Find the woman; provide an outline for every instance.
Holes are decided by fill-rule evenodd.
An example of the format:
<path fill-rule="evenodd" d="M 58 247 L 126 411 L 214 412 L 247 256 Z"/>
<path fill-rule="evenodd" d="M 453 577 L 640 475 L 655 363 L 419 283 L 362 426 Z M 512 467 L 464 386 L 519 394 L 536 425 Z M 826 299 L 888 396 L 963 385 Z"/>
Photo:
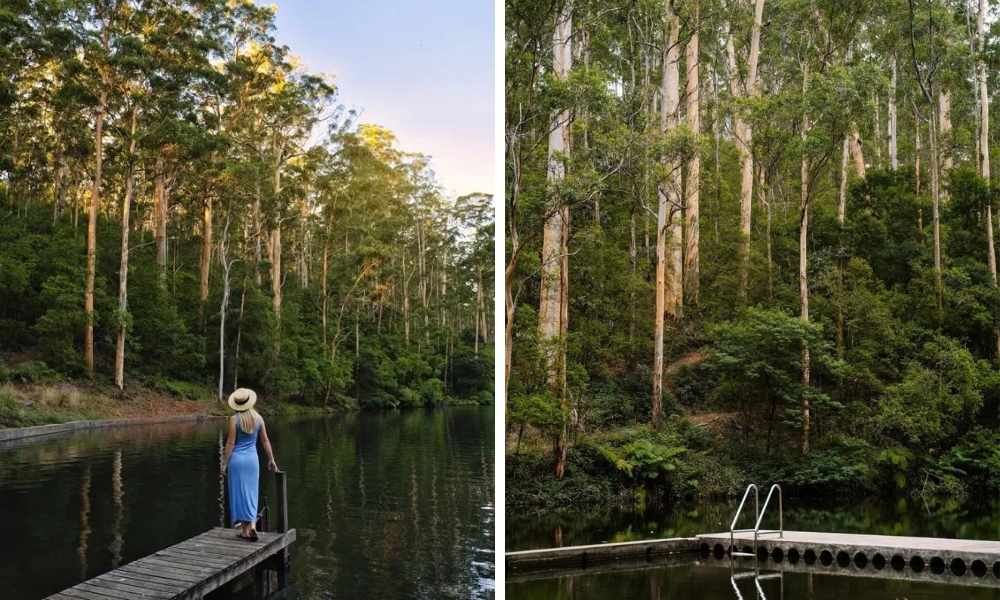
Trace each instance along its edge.
<path fill-rule="evenodd" d="M 251 389 L 241 388 L 233 392 L 228 399 L 228 405 L 237 413 L 229 419 L 229 433 L 221 467 L 223 476 L 227 474 L 231 520 L 242 527 L 238 537 L 254 541 L 258 540 L 256 528 L 259 482 L 259 465 L 256 444 L 259 435 L 268 458 L 268 468 L 273 472 L 279 472 L 275 462 L 263 419 L 253 408 L 256 401 L 256 393 Z"/>

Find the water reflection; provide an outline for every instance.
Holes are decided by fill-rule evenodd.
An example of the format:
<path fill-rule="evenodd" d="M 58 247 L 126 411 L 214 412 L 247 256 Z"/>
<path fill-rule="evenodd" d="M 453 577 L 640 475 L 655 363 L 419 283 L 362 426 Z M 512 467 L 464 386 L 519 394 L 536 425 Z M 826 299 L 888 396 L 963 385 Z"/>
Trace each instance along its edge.
<path fill-rule="evenodd" d="M 685 563 L 662 564 L 646 569 L 624 570 L 540 579 L 514 580 L 507 584 L 506 597 L 510 600 L 594 600 L 608 598 L 627 600 L 658 600 L 680 598 L 697 598 L 703 600 L 830 600 L 847 598 L 889 600 L 955 600 L 997 600 L 998 594 L 995 581 L 982 585 L 952 585 L 899 578 L 878 578 L 848 577 L 830 574 L 745 569 L 731 571 L 728 566 L 689 561 Z"/>
<path fill-rule="evenodd" d="M 1000 502 L 995 498 L 906 497 L 899 498 L 832 500 L 797 498 L 786 499 L 784 505 L 784 528 L 792 530 L 971 539 L 1000 539 Z M 644 511 L 600 508 L 547 511 L 531 511 L 508 508 L 506 520 L 506 544 L 509 551 L 678 537 L 692 537 L 699 534 L 728 531 L 735 507 L 733 501 L 707 501 L 664 508 L 649 508 Z"/>
<path fill-rule="evenodd" d="M 124 540 L 122 533 L 122 520 L 124 515 L 122 477 L 122 454 L 121 450 L 117 450 L 114 455 L 112 470 L 112 494 L 115 510 L 114 508 L 113 540 L 110 547 L 112 555 L 111 565 L 113 569 L 118 567 L 121 563 Z"/>
<path fill-rule="evenodd" d="M 493 598 L 493 409 L 476 408 L 370 414 L 268 422 L 277 460 L 289 475 L 289 520 L 299 533 L 292 551 L 292 587 L 281 596 L 288 599 L 339 597 L 386 600 L 390 598 Z M 219 469 L 224 422 L 215 422 L 109 430 L 0 450 L 0 534 L 7 543 L 0 546 L 0 578 L 4 599 L 33 599 L 48 595 L 187 538 L 221 522 L 224 509 L 224 484 Z M 274 480 L 262 468 L 262 495 L 275 498 Z M 253 585 L 237 597 L 253 597 Z"/>
<path fill-rule="evenodd" d="M 86 579 L 87 567 L 87 542 L 91 531 L 89 525 L 90 503 L 90 491 L 91 477 L 89 464 L 87 467 L 85 473 L 82 479 L 80 490 L 81 496 L 81 502 L 80 519 L 81 527 L 78 550 L 78 555 L 80 567 L 80 580 Z"/>

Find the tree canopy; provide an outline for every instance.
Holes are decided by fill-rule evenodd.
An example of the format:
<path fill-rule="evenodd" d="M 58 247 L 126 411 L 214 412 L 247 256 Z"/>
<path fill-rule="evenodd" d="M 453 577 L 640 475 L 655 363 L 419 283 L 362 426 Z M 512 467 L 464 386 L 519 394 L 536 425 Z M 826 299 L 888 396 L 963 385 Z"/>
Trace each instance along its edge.
<path fill-rule="evenodd" d="M 135 383 L 173 392 L 191 383 L 219 394 L 238 385 L 255 387 L 269 396 L 331 406 L 407 406 L 492 401 L 492 195 L 484 192 L 450 198 L 440 187 L 426 155 L 401 151 L 393 133 L 344 108 L 333 76 L 311 72 L 301 59 L 275 41 L 275 9 L 246 0 L 18 0 L 0 7 L 0 204 L 0 336 L 1 379 L 39 372 L 112 381 L 124 389 Z"/>

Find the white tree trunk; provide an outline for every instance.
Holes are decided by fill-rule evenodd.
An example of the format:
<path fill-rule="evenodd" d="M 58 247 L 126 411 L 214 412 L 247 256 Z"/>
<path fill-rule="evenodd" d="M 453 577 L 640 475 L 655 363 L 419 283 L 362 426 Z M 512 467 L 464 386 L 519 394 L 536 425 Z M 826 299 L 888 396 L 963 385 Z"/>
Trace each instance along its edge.
<path fill-rule="evenodd" d="M 154 174 L 154 193 L 153 198 L 154 226 L 156 243 L 157 263 L 159 267 L 159 272 L 161 285 L 166 285 L 167 243 L 166 235 L 167 227 L 167 213 L 165 160 L 159 155 L 156 160 Z"/>
<path fill-rule="evenodd" d="M 838 206 L 838 224 L 842 230 L 845 221 L 846 211 L 846 198 L 848 174 L 850 135 L 845 135 L 842 147 L 842 157 L 840 175 Z"/>
<path fill-rule="evenodd" d="M 939 156 L 943 151 L 944 157 L 942 168 L 945 174 L 951 170 L 953 166 L 953 162 L 951 150 L 951 135 L 952 125 L 950 117 L 951 95 L 949 90 L 943 88 L 939 95 L 939 110 L 940 136 L 937 142 Z M 940 147 L 943 140 L 944 148 Z"/>
<path fill-rule="evenodd" d="M 738 111 L 734 107 L 734 140 L 740 153 L 741 163 L 740 230 L 740 292 L 742 298 L 746 299 L 749 273 L 752 202 L 753 170 L 752 156 L 750 150 L 752 131 L 748 123 L 743 120 Z M 759 46 L 764 0 L 756 0 L 753 27 L 751 37 L 751 47 L 748 62 L 748 74 L 745 93 L 739 81 L 733 37 L 726 22 L 727 42 L 727 50 L 730 66 L 731 90 L 734 98 L 755 97 L 757 92 L 756 76 L 759 57 Z"/>
<path fill-rule="evenodd" d="M 543 235 L 539 319 L 539 341 L 542 345 L 547 364 L 550 391 L 559 399 L 561 408 L 565 410 L 565 341 L 561 337 L 564 309 L 562 305 L 565 292 L 562 288 L 564 281 L 563 273 L 565 262 L 560 255 L 564 241 L 567 213 L 562 205 L 561 197 L 556 196 L 544 224 Z M 570 110 L 559 110 L 554 113 L 549 137 L 548 156 L 548 178 L 551 185 L 556 186 L 565 178 L 565 163 L 570 151 Z M 561 79 L 567 78 L 572 67 L 572 2 L 568 1 L 558 16 L 553 36 L 553 62 L 555 75 Z M 564 425 L 557 434 L 554 445 L 555 474 L 560 479 L 564 473 L 566 449 L 566 433 Z"/>
<path fill-rule="evenodd" d="M 85 341 L 85 359 L 89 375 L 92 377 L 94 373 L 94 292 L 96 276 L 96 244 L 97 226 L 100 196 L 100 188 L 102 180 L 103 152 L 103 128 L 107 103 L 107 84 L 101 90 L 95 126 L 95 167 L 92 185 L 90 210 L 88 224 L 87 249 L 87 273 L 85 287 L 85 310 L 86 318 Z"/>
<path fill-rule="evenodd" d="M 281 254 L 282 250 L 281 231 L 281 213 L 280 208 L 277 212 L 275 226 L 271 233 L 270 245 L 272 268 L 271 278 L 272 290 L 272 304 L 274 313 L 279 323 L 281 316 L 282 294 L 282 277 Z M 279 197 L 282 190 L 281 175 L 281 169 L 278 165 L 273 174 L 273 188 L 275 199 Z"/>
<path fill-rule="evenodd" d="M 915 173 L 915 195 L 919 196 L 921 191 L 921 181 L 920 177 L 921 171 L 920 161 L 921 151 L 920 120 L 919 114 L 915 112 L 914 115 L 914 125 L 915 147 L 914 155 Z M 922 226 L 921 228 L 921 237 L 923 233 Z"/>
<path fill-rule="evenodd" d="M 659 186 L 658 195 L 659 202 L 657 215 L 655 317 L 652 416 L 652 426 L 658 431 L 662 426 L 662 389 L 664 330 L 667 317 L 676 324 L 681 297 L 678 293 L 681 272 L 677 272 L 676 256 L 681 246 L 678 208 L 680 200 L 680 162 L 672 157 L 666 157 L 667 177 Z M 661 118 L 661 131 L 665 136 L 677 128 L 679 105 L 679 19 L 673 8 L 671 0 L 665 0 L 665 6 L 668 35 L 664 48 L 663 63 Z"/>
<path fill-rule="evenodd" d="M 856 172 L 861 179 L 866 179 L 866 167 L 861 137 L 855 122 L 851 122 L 850 126 L 852 131 L 850 148 L 854 159 Z"/>
<path fill-rule="evenodd" d="M 115 384 L 119 390 L 123 390 L 124 380 L 125 341 L 127 330 L 127 289 L 129 254 L 130 210 L 134 188 L 135 172 L 136 130 L 137 126 L 138 106 L 133 106 L 131 113 L 130 138 L 129 152 L 128 156 L 129 166 L 126 178 L 126 184 L 122 210 L 122 234 L 120 259 L 118 321 L 116 336 L 115 372 L 114 377 Z"/>
<path fill-rule="evenodd" d="M 666 288 L 666 314 L 671 326 L 675 326 L 680 319 L 683 303 L 683 254 L 682 175 L 682 165 L 680 159 L 672 156 L 667 158 L 665 165 L 669 171 L 665 190 L 668 202 L 668 226 L 669 230 L 668 265 Z M 680 121 L 680 56 L 679 39 L 680 19 L 678 14 L 673 11 L 672 0 L 667 0 L 669 31 L 664 61 L 663 100 L 661 107 L 661 128 L 665 135 L 677 129 Z"/>
<path fill-rule="evenodd" d="M 687 165 L 685 215 L 687 225 L 685 231 L 687 249 L 684 268 L 685 282 L 685 294 L 690 304 L 697 305 L 699 289 L 699 248 L 700 226 L 700 144 L 697 144 L 693 155 Z M 699 29 L 698 6 L 696 2 L 694 8 L 693 30 L 686 47 L 687 91 L 687 122 L 691 130 L 697 138 L 701 132 L 700 115 L 700 88 Z"/>
<path fill-rule="evenodd" d="M 889 110 L 888 125 L 890 166 L 893 171 L 898 170 L 897 141 L 897 107 L 896 100 L 897 78 L 898 67 L 895 54 L 892 58 L 892 70 L 890 82 L 889 97 Z"/>
<path fill-rule="evenodd" d="M 804 150 L 801 159 L 801 199 L 799 255 L 800 307 L 802 321 L 809 322 L 809 298 L 807 265 L 808 267 L 808 255 L 807 251 L 810 191 L 809 186 L 809 161 L 808 156 Z M 810 408 L 808 397 L 804 396 L 801 401 L 802 407 L 802 434 L 801 447 L 803 455 L 809 453 Z M 802 381 L 804 386 L 808 386 L 810 382 L 810 350 L 807 343 L 803 342 L 802 347 Z M 801 138 L 804 148 L 808 137 L 809 123 L 808 113 L 803 113 Z M 805 95 L 808 78 L 808 64 L 805 65 L 803 81 L 803 92 Z"/>
<path fill-rule="evenodd" d="M 230 274 L 231 264 L 228 260 L 227 253 L 227 247 L 229 222 L 229 218 L 227 215 L 226 225 L 219 248 L 220 265 L 222 269 L 223 278 L 223 292 L 220 310 L 219 345 L 219 367 L 218 390 L 218 399 L 221 403 L 225 397 L 224 392 L 225 337 L 226 313 L 227 313 L 230 294 Z"/>
<path fill-rule="evenodd" d="M 202 303 L 207 301 L 209 289 L 211 257 L 212 247 L 212 221 L 213 201 L 210 195 L 204 199 L 204 204 L 202 225 L 203 229 L 202 252 L 200 262 L 200 299 Z"/>

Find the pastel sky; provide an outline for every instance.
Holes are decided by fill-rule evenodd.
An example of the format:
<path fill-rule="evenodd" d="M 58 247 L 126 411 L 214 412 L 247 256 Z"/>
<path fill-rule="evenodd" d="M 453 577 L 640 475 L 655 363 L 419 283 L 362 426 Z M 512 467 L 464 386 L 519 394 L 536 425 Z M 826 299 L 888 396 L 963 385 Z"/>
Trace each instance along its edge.
<path fill-rule="evenodd" d="M 310 71 L 333 74 L 339 90 L 339 103 L 362 111 L 361 122 L 378 124 L 395 132 L 402 150 L 430 155 L 439 182 L 450 194 L 461 195 L 475 191 L 494 192 L 494 0 L 261 0 L 277 6 L 277 40 L 308 64 Z"/>

